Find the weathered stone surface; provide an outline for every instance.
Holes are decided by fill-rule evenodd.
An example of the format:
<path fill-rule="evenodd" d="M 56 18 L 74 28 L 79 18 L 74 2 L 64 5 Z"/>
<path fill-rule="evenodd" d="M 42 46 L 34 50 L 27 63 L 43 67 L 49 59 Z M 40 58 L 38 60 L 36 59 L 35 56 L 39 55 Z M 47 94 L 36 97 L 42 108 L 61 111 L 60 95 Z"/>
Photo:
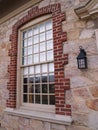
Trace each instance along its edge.
<path fill-rule="evenodd" d="M 53 130 L 66 130 L 65 126 L 64 125 L 52 124 L 51 127 Z"/>
<path fill-rule="evenodd" d="M 39 9 L 40 8 L 44 7 L 50 4 L 50 0 L 46 0 L 42 1 L 39 5 Z"/>
<path fill-rule="evenodd" d="M 86 103 L 88 107 L 89 108 L 93 110 L 98 111 L 98 99 L 90 99 L 86 101 Z"/>
<path fill-rule="evenodd" d="M 67 36 L 68 40 L 74 40 L 79 38 L 80 30 L 78 29 L 74 29 L 76 30 L 72 30 L 66 34 L 68 35 Z"/>
<path fill-rule="evenodd" d="M 88 113 L 80 113 L 76 111 L 73 112 L 72 110 L 72 116 L 74 120 L 74 124 L 77 125 L 88 126 L 89 128 L 89 117 Z"/>
<path fill-rule="evenodd" d="M 82 99 L 86 99 L 90 98 L 90 93 L 87 88 L 82 87 L 82 88 L 73 89 L 72 91 L 73 95 L 77 97 Z"/>
<path fill-rule="evenodd" d="M 38 129 L 39 130 L 43 130 L 44 128 L 44 123 L 41 121 L 31 119 L 30 122 L 30 127 L 31 125 L 32 129 L 37 130 Z"/>
<path fill-rule="evenodd" d="M 78 38 L 82 39 L 85 39 L 90 38 L 94 36 L 94 28 L 93 30 L 91 29 L 86 29 L 82 30 L 82 32 L 80 33 L 80 37 Z"/>
<path fill-rule="evenodd" d="M 90 130 L 90 128 L 82 126 L 77 126 L 71 125 L 73 126 L 69 126 L 68 129 L 69 130 Z"/>
<path fill-rule="evenodd" d="M 89 88 L 92 95 L 92 96 L 97 97 L 98 97 L 98 86 L 93 86 L 95 87 L 91 87 Z"/>

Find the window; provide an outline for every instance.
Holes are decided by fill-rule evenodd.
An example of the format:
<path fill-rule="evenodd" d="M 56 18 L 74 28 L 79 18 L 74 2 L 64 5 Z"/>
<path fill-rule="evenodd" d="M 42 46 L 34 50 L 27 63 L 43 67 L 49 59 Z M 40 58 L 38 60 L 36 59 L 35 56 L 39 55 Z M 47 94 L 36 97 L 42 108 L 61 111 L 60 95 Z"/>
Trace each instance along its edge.
<path fill-rule="evenodd" d="M 20 59 L 21 63 L 20 61 L 21 82 L 21 86 L 22 104 L 32 104 L 49 105 L 53 105 L 55 104 L 54 89 L 54 67 L 53 40 L 53 31 L 52 22 L 51 18 L 36 24 L 32 24 L 32 26 L 30 26 L 22 28 L 21 33 L 21 42 L 19 47 L 19 49 L 21 45 L 21 52 L 19 55 Z"/>

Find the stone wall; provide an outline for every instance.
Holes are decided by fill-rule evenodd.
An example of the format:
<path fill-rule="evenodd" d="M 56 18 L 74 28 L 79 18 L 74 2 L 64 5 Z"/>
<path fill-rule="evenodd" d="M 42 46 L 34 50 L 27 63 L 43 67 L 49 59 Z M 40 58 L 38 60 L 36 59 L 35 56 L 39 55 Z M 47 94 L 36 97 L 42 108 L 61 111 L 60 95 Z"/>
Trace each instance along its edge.
<path fill-rule="evenodd" d="M 64 54 L 68 54 L 68 63 L 64 68 L 64 73 L 66 78 L 70 79 L 70 87 L 71 89 L 66 91 L 65 96 L 66 103 L 71 105 L 72 115 L 73 122 L 71 126 L 60 125 L 56 123 L 45 122 L 38 120 L 9 115 L 3 112 L 6 107 L 6 100 L 7 100 L 9 96 L 9 92 L 7 88 L 7 83 L 9 80 L 9 73 L 7 72 L 9 63 L 10 61 L 10 57 L 8 56 L 8 52 L 11 46 L 11 41 L 10 43 L 9 38 L 12 33 L 12 28 L 14 24 L 26 15 L 29 9 L 21 13 L 5 22 L 0 25 L 0 118 L 2 126 L 6 127 L 7 129 L 8 130 L 98 130 L 98 51 L 96 46 L 95 29 L 95 22 L 92 20 L 79 20 L 78 16 L 74 13 L 74 8 L 80 5 L 85 2 L 87 1 L 85 0 L 43 0 L 42 2 L 38 4 L 39 8 L 41 8 L 50 4 L 60 3 L 62 12 L 64 12 L 66 16 L 66 20 L 62 22 L 62 30 L 63 32 L 67 32 L 67 42 L 63 42 L 63 52 Z M 76 58 L 79 52 L 79 46 L 83 46 L 83 47 L 87 53 L 88 63 L 88 69 L 86 70 L 79 70 L 77 67 L 77 63 Z"/>

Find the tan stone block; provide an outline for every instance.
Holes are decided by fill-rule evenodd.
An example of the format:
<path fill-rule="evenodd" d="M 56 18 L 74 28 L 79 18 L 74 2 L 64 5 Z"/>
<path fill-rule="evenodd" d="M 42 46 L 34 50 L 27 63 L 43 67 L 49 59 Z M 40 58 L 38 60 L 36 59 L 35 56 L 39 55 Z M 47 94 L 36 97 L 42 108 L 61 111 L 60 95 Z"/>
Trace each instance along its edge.
<path fill-rule="evenodd" d="M 87 104 L 88 108 L 92 109 L 96 111 L 98 111 L 98 99 L 90 99 L 86 101 L 86 106 Z"/>
<path fill-rule="evenodd" d="M 67 39 L 70 40 L 74 40 L 79 39 L 80 31 L 79 29 L 74 29 L 76 30 L 71 30 L 71 31 L 67 33 Z"/>
<path fill-rule="evenodd" d="M 43 130 L 44 126 L 44 123 L 41 121 L 31 119 L 30 122 L 30 126 L 35 130 Z"/>
<path fill-rule="evenodd" d="M 86 99 L 90 98 L 90 94 L 87 88 L 82 87 L 82 88 L 73 89 L 73 91 L 72 91 L 74 96 L 81 97 L 82 99 Z"/>
<path fill-rule="evenodd" d="M 83 39 L 92 38 L 93 37 L 95 32 L 94 33 L 94 29 L 83 29 L 80 34 L 80 37 L 78 38 Z"/>
<path fill-rule="evenodd" d="M 77 21 L 78 19 L 78 17 L 74 11 L 74 9 L 71 9 L 71 8 L 67 10 L 66 13 L 66 21 L 68 22 Z"/>
<path fill-rule="evenodd" d="M 72 110 L 72 115 L 74 122 L 76 125 L 80 125 L 80 124 L 84 126 L 88 126 L 89 124 L 89 114 L 87 113 L 80 113 L 76 111 L 73 112 Z"/>
<path fill-rule="evenodd" d="M 62 28 L 63 32 L 67 32 L 66 31 L 68 32 L 73 29 L 75 28 L 75 27 L 74 23 L 70 22 L 68 24 L 65 20 L 62 24 Z"/>
<path fill-rule="evenodd" d="M 90 128 L 82 126 L 77 126 L 71 125 L 73 126 L 68 126 L 68 129 L 66 130 L 90 130 Z"/>
<path fill-rule="evenodd" d="M 98 97 L 98 86 L 96 87 L 91 87 L 89 88 L 91 93 L 94 97 Z"/>
<path fill-rule="evenodd" d="M 51 127 L 51 129 L 56 130 L 66 130 L 66 127 L 64 125 L 52 124 Z"/>

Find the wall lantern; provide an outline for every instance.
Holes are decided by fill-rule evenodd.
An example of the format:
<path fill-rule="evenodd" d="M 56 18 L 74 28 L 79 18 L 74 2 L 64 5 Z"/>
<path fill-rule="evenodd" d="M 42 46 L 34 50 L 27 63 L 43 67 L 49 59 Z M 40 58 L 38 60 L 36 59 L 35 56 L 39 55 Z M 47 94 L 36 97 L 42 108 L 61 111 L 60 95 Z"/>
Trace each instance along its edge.
<path fill-rule="evenodd" d="M 87 60 L 86 53 L 82 46 L 78 47 L 80 48 L 80 52 L 78 56 L 77 57 L 78 69 L 87 69 Z"/>

